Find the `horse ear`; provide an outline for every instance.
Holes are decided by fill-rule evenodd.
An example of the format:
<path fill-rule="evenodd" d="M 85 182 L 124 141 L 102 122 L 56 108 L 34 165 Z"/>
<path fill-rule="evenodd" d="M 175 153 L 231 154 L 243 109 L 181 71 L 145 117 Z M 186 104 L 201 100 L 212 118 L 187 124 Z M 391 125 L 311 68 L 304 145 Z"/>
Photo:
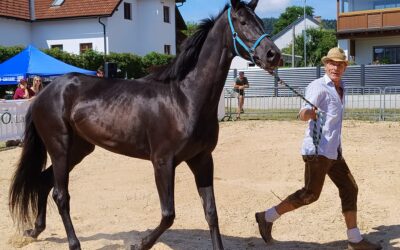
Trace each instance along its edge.
<path fill-rule="evenodd" d="M 239 0 L 231 0 L 230 2 L 232 7 L 234 8 L 232 9 L 236 9 L 236 8 L 241 1 Z"/>
<path fill-rule="evenodd" d="M 248 7 L 252 9 L 254 11 L 257 6 L 258 2 L 258 0 L 252 0 L 248 3 Z"/>

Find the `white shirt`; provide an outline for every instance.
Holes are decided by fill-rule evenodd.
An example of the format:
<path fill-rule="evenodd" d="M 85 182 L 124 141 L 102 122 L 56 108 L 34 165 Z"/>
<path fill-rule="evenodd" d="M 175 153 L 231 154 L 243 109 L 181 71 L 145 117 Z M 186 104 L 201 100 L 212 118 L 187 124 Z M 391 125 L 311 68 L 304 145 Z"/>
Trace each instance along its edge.
<path fill-rule="evenodd" d="M 341 150 L 341 133 L 344 110 L 344 92 L 343 95 L 343 100 L 341 100 L 339 95 L 336 90 L 334 84 L 330 78 L 325 74 L 324 76 L 310 83 L 307 88 L 305 98 L 313 104 L 320 110 L 326 113 L 326 121 L 323 127 L 322 134 L 318 149 L 318 154 L 326 157 L 330 159 L 336 160 L 338 156 L 338 150 Z M 302 155 L 315 155 L 315 147 L 313 143 L 313 134 L 314 120 L 309 120 L 301 150 Z M 313 108 L 309 104 L 304 103 L 302 109 L 300 110 Z M 344 82 L 341 80 L 341 86 L 344 91 Z M 320 129 L 320 122 L 317 122 L 318 132 Z"/>

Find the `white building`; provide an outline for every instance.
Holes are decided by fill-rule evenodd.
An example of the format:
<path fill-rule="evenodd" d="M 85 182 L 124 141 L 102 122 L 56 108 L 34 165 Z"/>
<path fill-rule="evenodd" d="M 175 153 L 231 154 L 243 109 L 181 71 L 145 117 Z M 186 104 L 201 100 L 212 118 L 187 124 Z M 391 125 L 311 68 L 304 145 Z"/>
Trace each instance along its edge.
<path fill-rule="evenodd" d="M 25 46 L 31 43 L 39 48 L 48 48 L 57 47 L 65 51 L 77 54 L 89 48 L 101 52 L 126 52 L 143 55 L 153 51 L 168 54 L 176 54 L 177 43 L 181 42 L 182 38 L 180 30 L 187 28 L 176 6 L 177 1 L 182 4 L 186 0 L 104 0 L 100 1 L 84 0 L 60 0 L 42 1 L 38 0 L 20 1 L 14 0 L 0 4 L 0 45 L 5 46 L 21 45 Z"/>
<path fill-rule="evenodd" d="M 320 22 L 310 16 L 306 16 L 305 22 L 304 20 L 304 16 L 302 16 L 277 34 L 271 38 L 280 50 L 291 45 L 293 41 L 293 38 L 297 36 L 302 35 L 304 30 L 314 28 L 319 28 Z M 254 67 L 258 67 L 253 64 L 237 56 L 233 60 L 231 65 L 231 69 L 246 69 Z M 284 54 L 283 57 L 285 62 L 291 62 L 291 55 Z M 297 60 L 299 57 L 297 55 Z"/>

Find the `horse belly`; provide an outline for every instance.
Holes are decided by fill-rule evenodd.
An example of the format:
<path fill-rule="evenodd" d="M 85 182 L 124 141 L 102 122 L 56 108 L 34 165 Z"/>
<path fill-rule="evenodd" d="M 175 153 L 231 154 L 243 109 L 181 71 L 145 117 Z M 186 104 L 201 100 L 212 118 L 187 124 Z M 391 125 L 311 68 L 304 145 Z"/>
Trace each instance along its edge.
<path fill-rule="evenodd" d="M 145 159 L 149 159 L 149 147 L 145 135 L 138 124 L 131 120 L 129 122 L 123 118 L 118 120 L 118 117 L 106 117 L 105 113 L 104 111 L 102 116 L 100 113 L 92 111 L 89 116 L 81 117 L 78 115 L 73 116 L 73 128 L 80 136 L 91 143 L 104 148 L 110 151 L 121 154 L 133 157 Z"/>

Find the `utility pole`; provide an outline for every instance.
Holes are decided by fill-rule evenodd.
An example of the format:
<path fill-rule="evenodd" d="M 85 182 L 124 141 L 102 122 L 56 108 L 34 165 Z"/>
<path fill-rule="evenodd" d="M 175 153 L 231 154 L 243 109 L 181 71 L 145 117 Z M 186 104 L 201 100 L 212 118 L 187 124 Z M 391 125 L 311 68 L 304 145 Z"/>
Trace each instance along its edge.
<path fill-rule="evenodd" d="M 306 22 L 306 0 L 304 0 L 304 32 L 303 36 L 304 42 L 304 67 L 308 66 L 307 65 L 306 48 L 306 37 L 307 39 L 306 30 L 307 29 Z"/>
<path fill-rule="evenodd" d="M 293 25 L 292 32 L 292 67 L 295 67 L 295 26 L 297 25 Z"/>

